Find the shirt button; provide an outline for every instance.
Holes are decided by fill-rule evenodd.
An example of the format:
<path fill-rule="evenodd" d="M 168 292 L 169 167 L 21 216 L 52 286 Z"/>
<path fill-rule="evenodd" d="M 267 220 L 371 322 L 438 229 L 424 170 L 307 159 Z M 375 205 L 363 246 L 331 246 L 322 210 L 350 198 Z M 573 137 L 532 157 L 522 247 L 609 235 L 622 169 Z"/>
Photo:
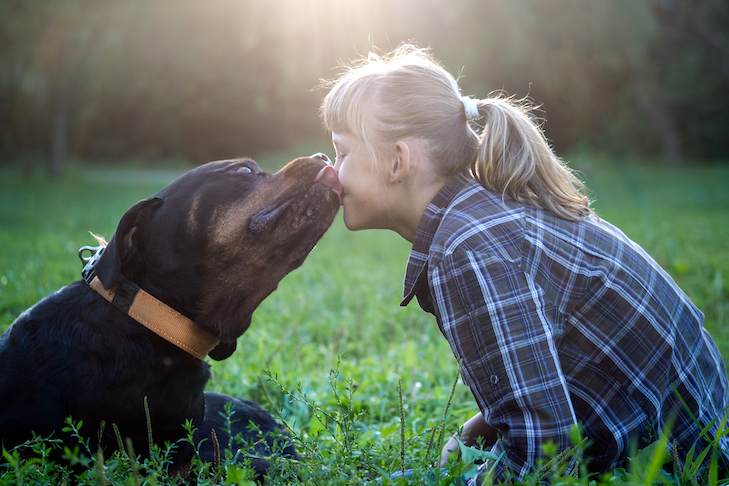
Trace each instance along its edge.
<path fill-rule="evenodd" d="M 490 381 L 492 385 L 496 385 L 499 383 L 499 379 L 497 375 L 491 375 L 490 380 Z"/>

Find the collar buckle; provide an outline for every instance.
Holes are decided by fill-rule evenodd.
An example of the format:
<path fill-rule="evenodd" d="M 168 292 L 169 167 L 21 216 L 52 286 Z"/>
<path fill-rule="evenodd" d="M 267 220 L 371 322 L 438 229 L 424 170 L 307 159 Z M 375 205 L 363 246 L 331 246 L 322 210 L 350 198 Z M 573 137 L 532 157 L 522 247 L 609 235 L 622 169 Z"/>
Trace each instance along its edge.
<path fill-rule="evenodd" d="M 95 267 L 99 260 L 106 246 L 98 246 L 94 247 L 90 246 L 84 246 L 79 249 L 78 256 L 84 266 L 82 270 L 82 277 L 89 285 L 96 275 Z M 85 257 L 83 253 L 87 251 L 91 252 L 90 257 Z"/>

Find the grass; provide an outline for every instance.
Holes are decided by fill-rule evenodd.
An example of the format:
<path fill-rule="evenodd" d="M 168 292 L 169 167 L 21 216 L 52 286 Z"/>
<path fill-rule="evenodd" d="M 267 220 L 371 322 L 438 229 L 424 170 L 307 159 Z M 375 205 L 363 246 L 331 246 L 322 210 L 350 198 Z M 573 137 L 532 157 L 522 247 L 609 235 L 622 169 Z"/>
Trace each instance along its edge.
<path fill-rule="evenodd" d="M 454 383 L 457 365 L 433 318 L 413 303 L 406 308 L 399 307 L 409 244 L 393 233 L 382 231 L 348 232 L 340 216 L 301 268 L 286 277 L 279 287 L 255 312 L 251 329 L 239 340 L 237 352 L 225 362 L 215 363 L 208 389 L 251 399 L 278 412 L 297 438 L 304 460 L 295 470 L 304 484 L 354 484 L 409 468 L 422 475 L 440 452 L 443 434 L 447 437 L 477 410 L 469 391 L 460 381 Z M 729 362 L 729 171 L 729 165 L 699 166 L 677 169 L 649 165 L 639 166 L 597 158 L 576 160 L 573 165 L 583 166 L 599 215 L 620 227 L 658 261 L 706 314 L 706 326 Z M 22 311 L 47 294 L 80 276 L 79 247 L 95 243 L 88 231 L 110 237 L 122 213 L 136 201 L 152 194 L 185 169 L 148 170 L 135 166 L 97 168 L 77 164 L 59 181 L 39 176 L 27 181 L 16 168 L 0 167 L 0 330 L 4 330 Z M 135 465 L 122 453 L 99 461 L 94 452 L 80 450 L 75 457 L 86 462 L 87 474 L 81 482 L 121 484 L 175 484 L 179 479 L 166 477 L 157 463 L 147 461 Z M 616 472 L 605 479 L 567 478 L 568 484 L 691 484 L 689 480 L 665 477 L 653 466 L 662 460 L 655 446 L 634 456 L 633 470 Z M 0 484 L 15 484 L 18 475 L 55 485 L 69 475 L 56 465 L 15 459 L 7 451 L 0 463 L 12 465 L 0 473 Z M 242 484 L 248 480 L 244 469 L 224 461 L 220 480 Z M 263 158 L 262 165 L 271 171 L 282 165 L 288 156 Z M 214 481 L 208 465 L 196 465 L 201 485 Z M 560 467 L 558 462 L 544 470 L 547 478 Z M 396 484 L 420 484 L 419 480 L 402 478 Z"/>

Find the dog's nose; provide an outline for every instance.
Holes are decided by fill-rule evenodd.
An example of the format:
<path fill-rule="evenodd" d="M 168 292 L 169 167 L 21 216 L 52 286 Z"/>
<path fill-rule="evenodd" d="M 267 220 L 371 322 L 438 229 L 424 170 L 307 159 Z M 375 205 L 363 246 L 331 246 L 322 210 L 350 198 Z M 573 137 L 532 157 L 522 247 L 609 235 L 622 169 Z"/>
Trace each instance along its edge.
<path fill-rule="evenodd" d="M 337 174 L 335 170 L 332 165 L 327 165 L 321 169 L 315 178 L 315 182 L 319 182 L 324 184 L 330 187 L 337 195 L 341 204 L 343 189 L 339 182 Z"/>
<path fill-rule="evenodd" d="M 322 153 L 317 153 L 312 155 L 309 157 L 322 160 L 329 165 L 333 165 L 331 161 L 326 154 Z"/>

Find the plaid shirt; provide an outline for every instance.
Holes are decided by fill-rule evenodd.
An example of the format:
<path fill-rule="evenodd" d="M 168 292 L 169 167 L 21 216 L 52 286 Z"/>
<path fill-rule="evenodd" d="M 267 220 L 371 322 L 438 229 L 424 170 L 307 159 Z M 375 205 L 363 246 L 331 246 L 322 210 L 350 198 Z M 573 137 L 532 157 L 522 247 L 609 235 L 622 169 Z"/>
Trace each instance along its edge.
<path fill-rule="evenodd" d="M 702 328 L 703 315 L 669 277 L 644 250 L 607 222 L 591 218 L 581 222 L 569 222 L 541 209 L 490 193 L 471 177 L 462 174 L 453 178 L 430 203 L 419 225 L 406 271 L 403 306 L 416 296 L 422 308 L 436 316 L 438 325 L 457 359 L 462 361 L 461 379 L 469 386 L 487 423 L 499 430 L 501 438 L 493 447 L 494 454 L 506 453 L 495 467 L 495 479 L 503 478 L 506 469 L 522 480 L 544 456 L 542 446 L 551 440 L 561 451 L 571 446 L 569 433 L 578 422 L 592 445 L 587 451 L 591 471 L 603 471 L 624 466 L 632 443 L 642 448 L 660 435 L 668 421 L 674 419 L 670 438 L 683 458 L 700 435 L 700 430 L 729 406 L 729 389 L 724 361 L 708 333 Z M 678 398 L 677 390 L 701 425 L 695 423 Z M 723 448 L 729 452 L 729 439 L 723 438 Z"/>

